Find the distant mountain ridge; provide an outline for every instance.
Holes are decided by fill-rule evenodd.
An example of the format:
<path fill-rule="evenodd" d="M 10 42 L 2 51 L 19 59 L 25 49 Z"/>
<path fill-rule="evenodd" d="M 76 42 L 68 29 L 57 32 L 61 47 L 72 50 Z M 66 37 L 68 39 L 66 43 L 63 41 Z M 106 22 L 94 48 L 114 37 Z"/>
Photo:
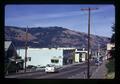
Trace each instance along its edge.
<path fill-rule="evenodd" d="M 88 41 L 87 34 L 85 33 L 79 32 L 65 28 L 55 26 L 53 27 L 33 27 L 28 29 L 28 46 L 31 47 L 37 48 L 50 47 L 48 48 L 55 47 L 69 47 L 84 48 L 82 47 L 87 48 L 87 39 Z M 16 47 L 23 48 L 24 48 L 25 44 L 25 28 L 21 27 L 9 26 L 5 26 L 5 40 L 12 40 Z M 110 41 L 110 38 L 106 37 L 103 37 L 95 35 L 91 35 L 91 48 L 95 50 L 99 47 L 98 46 L 99 44 L 101 48 L 105 48 L 107 43 Z"/>

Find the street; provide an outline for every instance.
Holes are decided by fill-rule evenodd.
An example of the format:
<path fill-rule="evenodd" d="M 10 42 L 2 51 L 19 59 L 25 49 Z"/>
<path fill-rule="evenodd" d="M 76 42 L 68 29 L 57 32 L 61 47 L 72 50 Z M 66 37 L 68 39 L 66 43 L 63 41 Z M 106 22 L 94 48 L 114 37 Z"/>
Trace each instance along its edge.
<path fill-rule="evenodd" d="M 29 73 L 14 75 L 9 75 L 4 78 L 13 78 L 22 79 L 20 78 L 25 79 L 87 79 L 87 62 L 86 62 L 82 64 L 73 65 L 68 67 L 61 68 L 58 73 L 47 73 L 43 71 L 38 71 Z M 92 75 L 94 71 L 99 67 L 95 65 L 94 61 L 90 61 L 90 75 Z"/>

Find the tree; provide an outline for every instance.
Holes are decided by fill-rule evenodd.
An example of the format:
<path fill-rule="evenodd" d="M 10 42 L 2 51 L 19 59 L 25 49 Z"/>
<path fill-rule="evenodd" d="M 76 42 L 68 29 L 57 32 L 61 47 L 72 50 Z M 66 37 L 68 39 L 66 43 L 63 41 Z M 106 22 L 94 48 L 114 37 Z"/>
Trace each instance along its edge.
<path fill-rule="evenodd" d="M 115 43 L 115 24 L 113 24 L 112 29 L 113 33 L 111 39 L 111 43 Z"/>
<path fill-rule="evenodd" d="M 111 43 L 113 43 L 114 45 L 115 41 L 115 24 L 113 24 L 112 29 L 113 33 L 111 39 Z M 111 49 L 110 52 L 110 53 L 112 57 L 110 58 L 114 58 L 115 56 L 115 47 Z"/>

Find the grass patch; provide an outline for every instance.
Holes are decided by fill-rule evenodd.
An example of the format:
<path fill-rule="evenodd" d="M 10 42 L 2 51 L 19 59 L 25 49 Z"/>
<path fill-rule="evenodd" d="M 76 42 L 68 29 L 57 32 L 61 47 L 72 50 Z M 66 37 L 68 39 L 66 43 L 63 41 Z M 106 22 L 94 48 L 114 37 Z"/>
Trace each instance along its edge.
<path fill-rule="evenodd" d="M 115 72 L 110 72 L 112 73 L 107 74 L 106 78 L 109 79 L 114 79 L 115 77 Z"/>
<path fill-rule="evenodd" d="M 114 59 L 110 59 L 108 63 L 106 65 L 107 70 L 107 74 L 106 75 L 108 79 L 113 79 L 115 76 L 115 60 Z"/>

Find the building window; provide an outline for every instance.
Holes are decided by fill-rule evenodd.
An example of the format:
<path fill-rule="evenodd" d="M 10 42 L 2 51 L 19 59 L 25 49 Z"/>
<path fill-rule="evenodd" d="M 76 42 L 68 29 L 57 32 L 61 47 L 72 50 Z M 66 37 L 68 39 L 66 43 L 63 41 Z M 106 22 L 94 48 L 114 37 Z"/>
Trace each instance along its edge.
<path fill-rule="evenodd" d="M 31 57 L 28 57 L 28 61 L 31 61 Z"/>
<path fill-rule="evenodd" d="M 58 63 L 60 61 L 58 60 L 54 60 L 55 63 Z"/>
<path fill-rule="evenodd" d="M 54 60 L 51 60 L 52 63 L 54 63 Z"/>
<path fill-rule="evenodd" d="M 60 61 L 57 59 L 51 59 L 51 63 L 58 63 Z"/>

